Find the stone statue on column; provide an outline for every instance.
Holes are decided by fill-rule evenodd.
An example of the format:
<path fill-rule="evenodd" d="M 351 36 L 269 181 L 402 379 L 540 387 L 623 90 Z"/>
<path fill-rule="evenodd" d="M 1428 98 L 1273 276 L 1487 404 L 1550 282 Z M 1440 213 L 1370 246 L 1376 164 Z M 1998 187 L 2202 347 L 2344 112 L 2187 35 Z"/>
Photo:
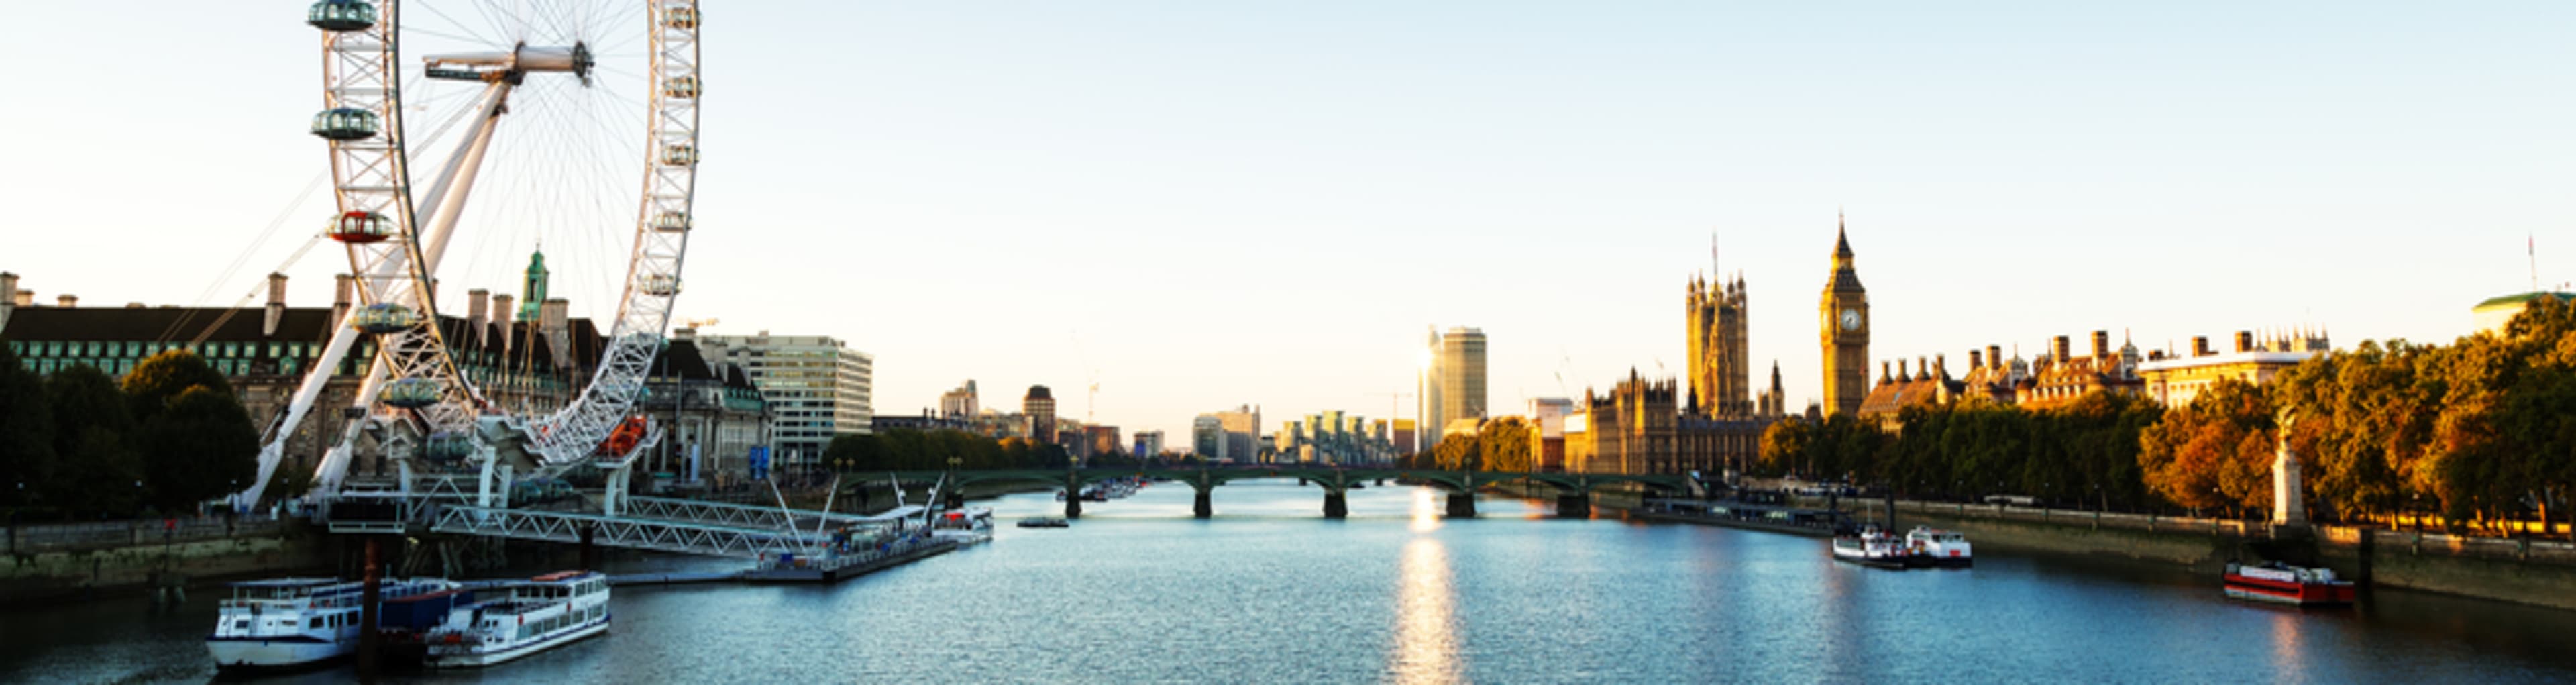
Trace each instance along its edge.
<path fill-rule="evenodd" d="M 2295 415 L 2285 408 L 2280 413 L 2277 434 L 2276 457 L 2272 467 L 2274 497 L 2272 523 L 2276 526 L 2305 526 L 2309 523 L 2304 510 L 2304 494 L 2302 478 L 2302 463 L 2288 445 L 2287 439 L 2295 422 Z"/>

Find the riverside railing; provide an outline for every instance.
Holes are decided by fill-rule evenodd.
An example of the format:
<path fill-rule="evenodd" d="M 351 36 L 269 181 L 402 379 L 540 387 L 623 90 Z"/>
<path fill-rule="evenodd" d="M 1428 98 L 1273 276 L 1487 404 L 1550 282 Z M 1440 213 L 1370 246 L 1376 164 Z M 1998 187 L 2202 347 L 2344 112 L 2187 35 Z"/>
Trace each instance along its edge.
<path fill-rule="evenodd" d="M 2270 536 L 2272 527 L 2269 522 L 2207 517 L 2190 517 L 2012 506 L 2007 504 L 1975 504 L 1942 502 L 1898 501 L 1897 511 L 1943 515 L 1960 518 L 1978 518 L 2139 530 L 2153 532 L 2191 532 L 2242 537 Z M 2576 564 L 2576 545 L 2565 541 L 2520 537 L 2496 537 L 2339 525 L 2317 525 L 2312 528 L 2323 542 L 2340 546 L 2371 546 L 2381 550 L 2405 549 L 2408 553 Z"/>

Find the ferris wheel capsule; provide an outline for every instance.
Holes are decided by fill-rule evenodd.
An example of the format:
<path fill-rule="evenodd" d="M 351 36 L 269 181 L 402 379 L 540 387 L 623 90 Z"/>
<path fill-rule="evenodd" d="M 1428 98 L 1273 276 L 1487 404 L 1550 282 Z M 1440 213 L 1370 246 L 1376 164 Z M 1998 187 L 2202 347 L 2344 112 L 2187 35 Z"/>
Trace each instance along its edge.
<path fill-rule="evenodd" d="M 693 76 L 681 76 L 665 79 L 663 86 L 663 91 L 666 97 L 682 99 L 694 98 L 698 96 L 700 87 L 698 79 Z"/>
<path fill-rule="evenodd" d="M 373 27 L 377 23 L 378 13 L 374 5 L 363 0 L 320 0 L 312 5 L 308 13 L 308 24 L 324 30 L 339 32 L 362 30 Z"/>
<path fill-rule="evenodd" d="M 326 234 L 333 239 L 348 244 L 365 244 L 379 242 L 390 237 L 392 232 L 389 220 L 382 213 L 363 211 L 350 211 L 334 217 Z"/>
<path fill-rule="evenodd" d="M 686 3 L 673 3 L 678 6 L 670 7 L 665 14 L 664 25 L 670 28 L 685 30 L 695 29 L 698 25 L 700 17 L 697 10 Z"/>
<path fill-rule="evenodd" d="M 380 302 L 362 307 L 350 314 L 350 325 L 365 333 L 380 335 L 408 330 L 417 326 L 422 319 L 412 309 L 398 303 Z"/>
<path fill-rule="evenodd" d="M 691 230 L 692 223 L 688 213 L 677 211 L 665 211 L 658 214 L 651 222 L 651 227 L 657 231 L 669 233 L 679 233 Z"/>
<path fill-rule="evenodd" d="M 315 135 L 326 139 L 338 141 L 356 140 L 374 137 L 379 132 L 379 116 L 375 112 L 364 109 L 342 107 L 325 110 L 314 116 L 311 125 L 311 132 Z"/>
<path fill-rule="evenodd" d="M 658 297 L 669 297 L 677 294 L 681 287 L 681 282 L 677 277 L 668 275 L 653 275 L 645 278 L 640 288 L 647 294 Z"/>
<path fill-rule="evenodd" d="M 436 404 L 444 393 L 444 388 L 440 382 L 429 378 L 405 378 L 388 383 L 380 392 L 378 400 L 387 405 L 409 409 L 416 409 Z"/>
<path fill-rule="evenodd" d="M 698 162 L 698 154 L 694 145 L 686 143 L 674 143 L 665 146 L 661 156 L 662 163 L 669 166 L 692 166 Z"/>

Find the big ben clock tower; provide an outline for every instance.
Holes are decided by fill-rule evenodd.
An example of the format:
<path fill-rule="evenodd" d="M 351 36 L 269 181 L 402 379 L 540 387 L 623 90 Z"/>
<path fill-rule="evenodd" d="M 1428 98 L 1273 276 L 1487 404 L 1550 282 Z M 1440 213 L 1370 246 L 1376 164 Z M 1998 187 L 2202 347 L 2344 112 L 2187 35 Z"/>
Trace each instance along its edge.
<path fill-rule="evenodd" d="M 1867 363 L 1870 328 L 1866 293 L 1854 270 L 1853 253 L 1838 216 L 1837 244 L 1832 257 L 1832 271 L 1821 298 L 1820 325 L 1823 365 L 1823 395 L 1822 408 L 1827 416 L 1839 413 L 1856 413 L 1868 389 Z"/>

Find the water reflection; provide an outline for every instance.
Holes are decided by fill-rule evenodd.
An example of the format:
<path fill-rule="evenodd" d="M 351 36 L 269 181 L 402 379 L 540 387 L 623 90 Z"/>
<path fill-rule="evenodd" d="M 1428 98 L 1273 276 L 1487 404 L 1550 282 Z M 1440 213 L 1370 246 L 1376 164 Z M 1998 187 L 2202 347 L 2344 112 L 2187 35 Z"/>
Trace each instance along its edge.
<path fill-rule="evenodd" d="M 1461 647 L 1453 614 L 1454 594 L 1447 552 L 1438 539 L 1419 536 L 1406 545 L 1401 562 L 1396 606 L 1397 620 L 1393 661 L 1389 666 L 1393 681 L 1400 683 L 1446 683 L 1463 681 L 1463 672 L 1458 656 Z"/>
<path fill-rule="evenodd" d="M 1445 501 L 1433 488 L 1423 487 L 1416 487 L 1410 512 L 1410 530 L 1415 533 L 1428 533 L 1441 527 Z"/>
<path fill-rule="evenodd" d="M 2306 650 L 2302 644 L 2300 623 L 2305 617 L 2302 612 L 2291 610 L 2274 611 L 2271 629 L 2272 654 L 2275 678 L 2287 680 L 2308 672 L 2306 660 Z"/>

